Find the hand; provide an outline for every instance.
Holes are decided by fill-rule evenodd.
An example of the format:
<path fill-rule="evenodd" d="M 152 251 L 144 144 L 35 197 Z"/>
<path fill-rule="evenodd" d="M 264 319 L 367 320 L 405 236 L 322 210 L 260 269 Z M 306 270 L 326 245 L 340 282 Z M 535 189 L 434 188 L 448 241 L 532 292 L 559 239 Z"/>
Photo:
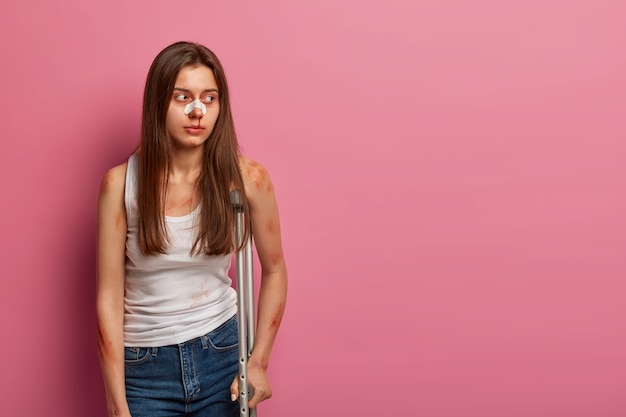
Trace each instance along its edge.
<path fill-rule="evenodd" d="M 114 407 L 112 407 L 108 409 L 108 416 L 111 417 L 132 417 L 128 408 L 129 407 L 125 407 L 125 408 L 121 410 Z"/>
<path fill-rule="evenodd" d="M 121 414 L 117 412 L 109 413 L 109 416 L 114 417 L 132 417 L 130 413 L 130 412 L 127 411 L 122 413 Z"/>
<path fill-rule="evenodd" d="M 249 399 L 248 404 L 248 408 L 256 408 L 257 404 L 271 397 L 272 393 L 265 369 L 261 366 L 248 364 L 247 373 L 248 382 L 252 387 L 254 392 L 252 398 Z M 239 376 L 237 375 L 230 387 L 231 397 L 234 401 L 238 399 L 239 393 Z"/>

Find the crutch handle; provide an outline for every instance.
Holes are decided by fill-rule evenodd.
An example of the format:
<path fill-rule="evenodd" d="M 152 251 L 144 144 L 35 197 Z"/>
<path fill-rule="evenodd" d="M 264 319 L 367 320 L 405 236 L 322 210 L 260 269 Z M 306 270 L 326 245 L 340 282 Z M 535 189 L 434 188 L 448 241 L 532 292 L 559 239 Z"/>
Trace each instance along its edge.
<path fill-rule="evenodd" d="M 243 203 L 240 194 L 239 190 L 232 190 L 230 193 L 230 199 L 233 210 L 236 213 L 243 213 L 244 211 Z"/>

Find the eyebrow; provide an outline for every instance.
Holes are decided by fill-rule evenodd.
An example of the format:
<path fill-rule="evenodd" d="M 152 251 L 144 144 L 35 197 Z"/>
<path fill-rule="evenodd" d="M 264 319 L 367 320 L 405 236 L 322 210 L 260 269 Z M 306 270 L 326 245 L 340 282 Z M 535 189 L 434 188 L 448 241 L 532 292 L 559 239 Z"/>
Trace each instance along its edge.
<path fill-rule="evenodd" d="M 191 94 L 192 93 L 191 90 L 179 87 L 174 87 L 173 90 L 175 90 Z M 213 92 L 218 93 L 218 90 L 214 88 L 209 88 L 211 89 L 207 89 L 203 90 L 203 93 Z"/>

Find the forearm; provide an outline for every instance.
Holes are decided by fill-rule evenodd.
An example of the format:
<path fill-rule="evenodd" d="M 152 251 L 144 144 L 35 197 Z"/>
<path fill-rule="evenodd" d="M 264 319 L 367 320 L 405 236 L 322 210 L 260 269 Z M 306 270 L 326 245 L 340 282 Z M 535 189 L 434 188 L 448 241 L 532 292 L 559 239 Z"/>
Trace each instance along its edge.
<path fill-rule="evenodd" d="M 114 416 L 123 415 L 128 412 L 128 408 L 125 391 L 124 368 L 123 323 L 123 311 L 119 308 L 98 305 L 98 347 L 100 363 L 104 380 L 109 416 Z"/>
<path fill-rule="evenodd" d="M 99 358 L 104 379 L 109 416 L 130 416 L 125 394 L 123 324 L 124 316 L 125 254 L 125 247 L 127 231 L 124 201 L 124 193 L 126 165 L 124 164 L 109 170 L 102 180 L 98 205 L 98 277 L 96 302 Z"/>
<path fill-rule="evenodd" d="M 271 352 L 282 318 L 285 307 L 287 292 L 287 271 L 282 267 L 280 270 L 262 276 L 258 305 L 258 313 L 256 335 L 253 350 L 249 362 L 250 366 L 259 366 L 266 370 L 269 361 Z"/>

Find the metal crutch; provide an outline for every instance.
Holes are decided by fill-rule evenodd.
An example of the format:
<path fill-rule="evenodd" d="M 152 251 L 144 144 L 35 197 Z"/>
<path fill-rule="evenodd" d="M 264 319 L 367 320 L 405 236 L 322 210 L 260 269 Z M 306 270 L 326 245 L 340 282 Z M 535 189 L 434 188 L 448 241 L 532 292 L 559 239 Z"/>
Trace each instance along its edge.
<path fill-rule="evenodd" d="M 238 317 L 239 363 L 239 395 L 240 417 L 256 417 L 256 409 L 248 409 L 248 401 L 253 395 L 252 387 L 247 382 L 247 363 L 253 347 L 255 326 L 254 315 L 254 294 L 252 248 L 252 237 L 250 232 L 245 246 L 236 252 L 236 274 Z M 239 191 L 234 189 L 230 194 L 231 203 L 235 216 L 235 227 L 236 245 L 240 248 L 244 235 L 245 210 Z"/>

